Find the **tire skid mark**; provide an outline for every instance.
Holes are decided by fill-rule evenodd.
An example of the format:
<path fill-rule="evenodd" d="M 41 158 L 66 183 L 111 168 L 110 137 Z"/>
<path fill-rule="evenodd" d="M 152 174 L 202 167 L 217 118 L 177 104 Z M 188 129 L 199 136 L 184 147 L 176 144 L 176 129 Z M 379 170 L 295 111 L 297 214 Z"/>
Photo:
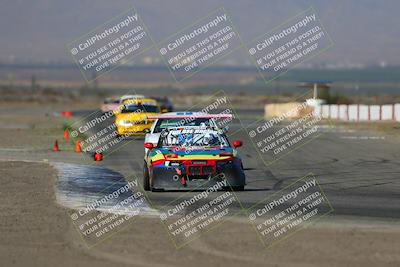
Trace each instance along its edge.
<path fill-rule="evenodd" d="M 128 184 L 124 177 L 119 173 L 104 167 L 98 166 L 81 165 L 66 163 L 50 163 L 58 170 L 58 180 L 55 187 L 57 202 L 63 206 L 73 209 L 84 209 L 88 205 L 120 189 Z M 95 210 L 123 215 L 128 215 L 137 214 L 138 210 L 140 215 L 155 215 L 159 213 L 155 210 L 150 208 L 148 204 L 144 202 L 138 204 L 136 208 L 126 207 L 122 210 L 112 208 L 124 199 L 131 197 L 134 192 L 130 190 L 120 194 L 118 198 L 112 198 Z"/>

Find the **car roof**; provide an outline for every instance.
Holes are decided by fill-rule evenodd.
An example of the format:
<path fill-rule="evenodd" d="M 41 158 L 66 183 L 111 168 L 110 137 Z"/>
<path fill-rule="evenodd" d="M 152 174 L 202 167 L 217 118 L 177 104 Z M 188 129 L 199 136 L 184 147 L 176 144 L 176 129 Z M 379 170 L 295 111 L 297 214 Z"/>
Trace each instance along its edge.
<path fill-rule="evenodd" d="M 124 95 L 120 97 L 120 100 L 121 102 L 128 99 L 144 99 L 145 97 L 146 96 L 142 95 L 136 94 L 138 95 Z"/>

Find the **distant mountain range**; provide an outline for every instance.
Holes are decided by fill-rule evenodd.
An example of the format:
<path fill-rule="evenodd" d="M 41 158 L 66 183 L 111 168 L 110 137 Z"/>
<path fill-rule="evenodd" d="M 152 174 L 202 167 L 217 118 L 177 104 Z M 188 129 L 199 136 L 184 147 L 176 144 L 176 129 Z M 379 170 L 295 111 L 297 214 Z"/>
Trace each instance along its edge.
<path fill-rule="evenodd" d="M 0 9 L 0 62 L 12 63 L 17 62 L 70 62 L 71 60 L 65 45 L 134 5 L 156 41 L 160 41 L 195 21 L 197 19 L 222 6 L 227 10 L 241 35 L 244 40 L 250 40 L 270 30 L 308 7 L 313 6 L 326 29 L 331 36 L 335 44 L 330 50 L 315 58 L 312 62 L 338 65 L 365 64 L 400 65 L 400 18 L 399 14 L 400 6 L 400 1 L 396 0 L 307 0 L 206 0 L 202 1 L 196 0 L 150 0 L 133 1 L 123 0 L 114 1 L 106 0 L 3 0 Z"/>

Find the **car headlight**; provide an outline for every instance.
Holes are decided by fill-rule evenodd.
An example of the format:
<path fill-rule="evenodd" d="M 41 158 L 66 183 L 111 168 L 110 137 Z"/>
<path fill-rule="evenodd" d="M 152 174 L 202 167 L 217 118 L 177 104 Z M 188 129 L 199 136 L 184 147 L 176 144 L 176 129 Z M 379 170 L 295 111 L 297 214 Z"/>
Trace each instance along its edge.
<path fill-rule="evenodd" d="M 129 126 L 133 126 L 133 123 L 129 121 L 125 120 L 122 120 L 118 122 L 118 125 L 128 127 Z"/>

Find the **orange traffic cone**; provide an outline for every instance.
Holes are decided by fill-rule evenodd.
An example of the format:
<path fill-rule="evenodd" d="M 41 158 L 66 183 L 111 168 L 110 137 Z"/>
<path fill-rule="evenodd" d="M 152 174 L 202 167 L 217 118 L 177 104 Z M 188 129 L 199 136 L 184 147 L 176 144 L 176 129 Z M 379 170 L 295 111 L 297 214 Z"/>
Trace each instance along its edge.
<path fill-rule="evenodd" d="M 103 159 L 103 154 L 98 152 L 95 152 L 94 155 L 94 161 L 102 161 Z"/>
<path fill-rule="evenodd" d="M 68 118 L 71 117 L 72 117 L 72 112 L 68 111 L 63 111 L 62 113 L 61 111 L 61 116 L 64 117 Z"/>
<path fill-rule="evenodd" d="M 76 142 L 75 149 L 76 154 L 77 153 L 81 153 L 82 152 L 81 145 L 80 141 L 79 140 Z"/>
<path fill-rule="evenodd" d="M 61 151 L 59 150 L 58 141 L 56 140 L 53 147 L 53 151 L 56 152 Z"/>
<path fill-rule="evenodd" d="M 64 136 L 63 137 L 66 142 L 68 142 L 69 136 L 68 130 L 64 130 Z"/>

